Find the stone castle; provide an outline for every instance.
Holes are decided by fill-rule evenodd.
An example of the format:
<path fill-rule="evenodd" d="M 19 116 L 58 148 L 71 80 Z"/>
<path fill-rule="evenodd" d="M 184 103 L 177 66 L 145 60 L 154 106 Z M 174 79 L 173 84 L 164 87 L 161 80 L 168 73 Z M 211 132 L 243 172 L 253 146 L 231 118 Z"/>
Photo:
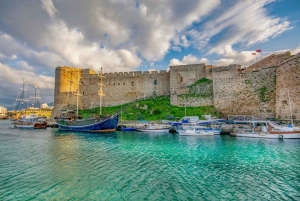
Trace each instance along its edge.
<path fill-rule="evenodd" d="M 300 119 L 300 53 L 296 55 L 295 56 L 288 52 L 280 54 L 274 54 L 267 57 L 244 69 L 239 65 L 235 64 L 227 66 L 214 66 L 201 64 L 170 66 L 170 70 L 168 72 L 164 70 L 159 71 L 145 72 L 138 71 L 132 72 L 104 73 L 103 84 L 104 84 L 103 91 L 105 95 L 102 99 L 102 106 L 113 106 L 131 102 L 139 98 L 148 98 L 158 96 L 170 96 L 170 105 L 183 106 L 215 106 L 219 111 L 225 115 L 257 115 L 267 117 L 275 117 L 281 119 L 290 119 L 291 115 L 290 108 L 294 119 Z M 54 106 L 52 117 L 56 115 L 61 108 L 67 105 L 76 105 L 77 100 L 81 109 L 99 107 L 99 85 L 100 79 L 98 73 L 90 69 L 82 69 L 71 67 L 61 66 L 56 68 L 55 77 Z M 77 99 L 76 93 L 80 94 Z"/>

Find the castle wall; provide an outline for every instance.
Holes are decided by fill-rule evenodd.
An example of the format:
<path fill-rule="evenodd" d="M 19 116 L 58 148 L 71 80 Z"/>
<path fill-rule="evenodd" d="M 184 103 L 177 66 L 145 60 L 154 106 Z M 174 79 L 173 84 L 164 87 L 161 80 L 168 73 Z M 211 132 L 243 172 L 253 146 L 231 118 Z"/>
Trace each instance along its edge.
<path fill-rule="evenodd" d="M 279 54 L 273 54 L 266 57 L 250 66 L 245 69 L 250 71 L 254 70 L 258 70 L 263 67 L 273 67 L 277 66 L 281 63 L 286 59 L 290 57 L 291 55 L 290 51 L 285 53 Z"/>
<path fill-rule="evenodd" d="M 229 65 L 231 66 L 219 67 L 213 69 L 213 78 L 214 100 L 214 104 L 216 108 L 226 115 L 232 114 L 258 115 L 268 117 L 273 117 L 275 113 L 275 95 L 276 75 L 275 70 L 277 69 L 273 67 L 269 68 L 260 68 L 260 70 L 250 71 L 242 71 L 239 65 Z"/>
<path fill-rule="evenodd" d="M 103 89 L 105 96 L 102 97 L 102 106 L 111 106 L 120 105 L 120 104 L 134 101 L 135 99 L 142 98 L 165 95 L 169 95 L 169 90 L 170 86 L 169 79 L 169 73 L 165 71 L 157 71 L 147 72 L 138 71 L 134 72 L 108 73 L 104 73 L 103 84 L 104 84 Z M 100 99 L 98 95 L 99 91 L 99 84 L 100 80 L 98 74 L 91 74 L 87 73 L 83 75 L 82 81 L 83 85 L 81 90 L 83 94 L 82 101 L 84 108 L 90 108 L 99 107 Z"/>
<path fill-rule="evenodd" d="M 300 120 L 300 53 L 293 56 L 288 59 L 284 62 L 279 65 L 276 70 L 276 76 L 277 80 L 276 87 L 276 117 L 282 119 L 290 119 L 291 114 L 290 109 L 291 108 L 293 118 Z"/>
<path fill-rule="evenodd" d="M 186 105 L 189 106 L 202 106 L 213 105 L 213 102 L 212 97 L 207 97 L 203 98 L 199 97 L 194 97 L 184 96 L 189 93 L 189 86 L 193 84 L 197 81 L 204 77 L 209 78 L 211 78 L 211 66 L 205 66 L 205 64 L 194 64 L 192 65 L 188 65 L 170 66 L 170 101 L 171 105 L 182 106 Z"/>
<path fill-rule="evenodd" d="M 104 73 L 103 85 L 104 83 L 103 91 L 105 95 L 102 99 L 102 104 L 104 107 L 118 105 L 133 101 L 140 98 L 147 98 L 155 96 L 170 95 L 170 99 L 171 105 L 182 106 L 208 106 L 213 105 L 221 112 L 225 115 L 232 114 L 259 115 L 267 117 L 274 117 L 275 113 L 277 118 L 286 119 L 290 119 L 289 102 L 286 88 L 289 92 L 293 117 L 300 120 L 300 54 L 292 56 L 288 52 L 284 54 L 272 55 L 246 68 L 242 69 L 240 65 L 234 65 L 215 67 L 210 65 L 200 64 L 174 66 L 170 66 L 170 72 L 163 71 L 141 72 L 143 71 L 112 73 Z M 53 118 L 61 108 L 67 109 L 71 105 L 76 106 L 77 97 L 73 95 L 79 91 L 81 95 L 78 99 L 79 109 L 99 107 L 99 74 L 90 69 L 81 69 L 64 66 L 56 67 L 55 77 L 54 108 L 52 115 Z M 210 79 L 205 81 L 196 82 L 203 78 Z M 78 77 L 80 85 L 78 89 Z"/>

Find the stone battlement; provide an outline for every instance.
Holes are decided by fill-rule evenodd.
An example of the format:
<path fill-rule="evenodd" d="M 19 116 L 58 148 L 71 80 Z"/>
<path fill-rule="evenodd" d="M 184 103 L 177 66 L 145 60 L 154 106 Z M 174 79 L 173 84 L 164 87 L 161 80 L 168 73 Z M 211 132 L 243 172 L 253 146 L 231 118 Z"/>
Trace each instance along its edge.
<path fill-rule="evenodd" d="M 187 106 L 215 106 L 218 110 L 224 114 L 241 114 L 258 115 L 268 117 L 273 117 L 275 115 L 287 118 L 288 116 L 287 96 L 286 89 L 289 88 L 293 109 L 293 113 L 296 118 L 300 119 L 300 91 L 299 86 L 300 74 L 300 53 L 296 55 L 291 56 L 290 51 L 285 53 L 271 55 L 246 68 L 242 68 L 241 65 L 235 64 L 227 66 L 219 66 L 205 65 L 204 63 L 196 64 L 170 66 L 170 71 L 163 70 L 157 71 L 142 71 L 122 72 L 104 73 L 103 84 L 104 84 L 103 91 L 105 95 L 102 98 L 102 106 L 112 106 L 127 103 L 139 98 L 167 95 L 165 96 L 170 96 L 170 104 L 180 106 L 187 104 Z M 76 98 L 73 94 L 79 92 L 80 96 L 79 103 L 79 108 L 90 108 L 99 107 L 99 77 L 98 73 L 90 69 L 81 69 L 73 67 L 63 66 L 56 67 L 55 84 L 55 104 L 53 116 L 58 110 L 58 109 L 66 105 L 76 105 Z M 181 98 L 186 94 L 188 94 L 185 99 Z"/>

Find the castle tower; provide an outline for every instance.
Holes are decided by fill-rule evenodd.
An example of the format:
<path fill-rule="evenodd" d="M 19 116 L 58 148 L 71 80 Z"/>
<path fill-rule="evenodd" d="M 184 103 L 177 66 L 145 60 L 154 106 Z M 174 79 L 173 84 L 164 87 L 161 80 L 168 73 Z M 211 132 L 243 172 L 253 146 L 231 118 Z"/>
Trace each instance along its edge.
<path fill-rule="evenodd" d="M 67 106 L 72 106 L 76 108 L 68 108 L 71 109 L 76 109 L 77 99 L 77 97 L 73 94 L 80 92 L 78 81 L 79 80 L 81 79 L 82 71 L 82 70 L 77 68 L 64 66 L 60 66 L 56 68 L 55 73 L 55 79 L 54 100 L 54 106 L 51 118 L 55 117 L 62 108 L 64 109 L 68 109 Z M 80 102 L 80 97 L 79 100 Z"/>

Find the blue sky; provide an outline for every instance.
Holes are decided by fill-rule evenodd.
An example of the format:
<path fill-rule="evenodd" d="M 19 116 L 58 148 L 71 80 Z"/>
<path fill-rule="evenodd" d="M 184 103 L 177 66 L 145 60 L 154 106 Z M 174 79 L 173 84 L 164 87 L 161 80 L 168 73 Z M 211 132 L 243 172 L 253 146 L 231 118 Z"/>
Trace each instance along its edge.
<path fill-rule="evenodd" d="M 261 48 L 263 57 L 274 53 L 290 51 L 294 54 L 300 53 L 300 0 L 188 0 L 91 0 L 87 1 L 77 0 L 10 0 L 0 2 L 0 106 L 11 107 L 20 91 L 23 79 L 25 77 L 29 96 L 34 94 L 34 82 L 38 85 L 43 102 L 52 102 L 54 90 L 54 73 L 57 66 L 72 66 L 82 68 L 91 68 L 97 71 L 103 66 L 104 72 L 162 70 L 167 70 L 170 65 L 179 65 L 201 63 L 218 66 L 233 64 L 240 64 L 245 67 L 254 63 L 257 58 L 251 54 Z"/>

